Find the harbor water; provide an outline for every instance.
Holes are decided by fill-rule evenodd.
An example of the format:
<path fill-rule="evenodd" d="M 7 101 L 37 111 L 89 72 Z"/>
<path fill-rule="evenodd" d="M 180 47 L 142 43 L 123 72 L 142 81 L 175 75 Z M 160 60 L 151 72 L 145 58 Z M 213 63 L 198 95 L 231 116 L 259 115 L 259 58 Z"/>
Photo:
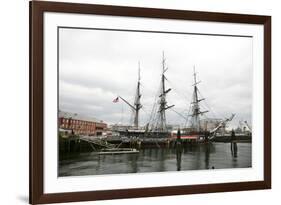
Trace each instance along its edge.
<path fill-rule="evenodd" d="M 189 170 L 217 169 L 236 168 L 249 168 L 252 164 L 252 143 L 233 143 L 231 149 L 231 143 L 216 143 L 211 143 L 190 145 L 183 147 L 179 151 L 175 148 L 150 148 L 140 149 L 139 153 L 133 154 L 100 155 L 95 152 L 83 153 L 71 153 L 65 154 L 60 158 L 59 165 L 59 177 L 68 176 L 75 176 L 96 175 L 113 174 L 136 173 L 172 171 Z"/>

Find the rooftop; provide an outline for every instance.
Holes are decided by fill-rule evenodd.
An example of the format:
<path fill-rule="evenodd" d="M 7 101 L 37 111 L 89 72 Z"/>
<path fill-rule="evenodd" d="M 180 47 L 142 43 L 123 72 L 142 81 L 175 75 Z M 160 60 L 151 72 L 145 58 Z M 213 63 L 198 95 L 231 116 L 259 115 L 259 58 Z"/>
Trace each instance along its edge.
<path fill-rule="evenodd" d="M 101 120 L 99 120 L 95 118 L 87 116 L 81 114 L 68 112 L 62 111 L 60 109 L 59 114 L 59 118 L 68 118 L 84 121 L 95 122 L 102 123 L 106 123 Z"/>

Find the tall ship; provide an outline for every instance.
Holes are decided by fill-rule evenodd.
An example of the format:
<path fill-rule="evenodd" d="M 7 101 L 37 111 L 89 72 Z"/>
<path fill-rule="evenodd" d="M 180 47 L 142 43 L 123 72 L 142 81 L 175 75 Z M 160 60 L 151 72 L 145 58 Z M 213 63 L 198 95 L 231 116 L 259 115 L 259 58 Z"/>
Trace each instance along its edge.
<path fill-rule="evenodd" d="M 149 119 L 145 126 L 140 126 L 139 118 L 140 116 L 140 112 L 143 107 L 141 103 L 141 96 L 142 98 L 141 89 L 140 62 L 138 65 L 138 77 L 134 101 L 133 104 L 121 96 L 118 96 L 114 101 L 122 100 L 125 104 L 131 108 L 133 116 L 133 126 L 116 126 L 111 130 L 118 133 L 120 137 L 131 137 L 143 139 L 165 139 L 169 138 L 172 139 L 176 137 L 174 127 L 167 125 L 166 111 L 171 109 L 176 105 L 169 105 L 167 101 L 167 96 L 172 89 L 173 88 L 167 88 L 166 83 L 167 80 L 166 75 L 168 68 L 166 65 L 166 59 L 163 51 L 161 66 L 161 71 L 160 88 L 156 96 L 156 100 L 151 111 Z M 173 109 L 179 116 L 189 122 L 188 126 L 184 127 L 180 127 L 182 139 L 192 139 L 198 141 L 206 141 L 214 139 L 218 130 L 226 126 L 226 124 L 234 118 L 235 114 L 232 114 L 229 118 L 221 119 L 217 119 L 215 125 L 210 128 L 207 126 L 204 127 L 204 123 L 202 117 L 209 111 L 201 109 L 200 103 L 206 99 L 199 95 L 200 92 L 198 86 L 200 82 L 197 78 L 197 74 L 194 66 L 193 81 L 194 79 L 193 87 L 192 102 L 190 103 L 191 113 L 187 114 L 177 112 Z"/>
<path fill-rule="evenodd" d="M 121 135 L 120 136 L 148 138 L 167 138 L 171 136 L 171 130 L 168 129 L 166 118 L 166 111 L 176 105 L 168 105 L 166 98 L 167 94 L 171 91 L 171 88 L 166 88 L 166 78 L 165 74 L 168 69 L 166 63 L 164 52 L 163 51 L 162 60 L 162 68 L 160 84 L 160 90 L 157 97 L 158 98 L 157 103 L 153 107 L 151 113 L 149 122 L 142 128 L 139 124 L 139 114 L 142 107 L 141 100 L 142 95 L 140 89 L 141 82 L 140 71 L 140 64 L 139 62 L 138 74 L 138 78 L 136 90 L 135 99 L 133 104 L 128 101 L 121 96 L 117 96 L 116 100 L 120 99 L 132 109 L 133 117 L 134 121 L 133 122 L 133 126 L 129 127 L 121 128 L 113 130 L 117 132 Z"/>
<path fill-rule="evenodd" d="M 208 141 L 214 139 L 216 136 L 217 131 L 221 128 L 224 128 L 228 122 L 229 122 L 234 118 L 235 114 L 232 114 L 230 117 L 223 120 L 221 119 L 212 119 L 217 122 L 216 123 L 212 128 L 208 128 L 207 124 L 208 122 L 206 119 L 205 123 L 202 119 L 201 121 L 202 116 L 206 114 L 210 110 L 202 110 L 200 104 L 202 101 L 206 100 L 203 96 L 199 97 L 199 93 L 200 93 L 198 86 L 198 85 L 202 82 L 197 80 L 197 74 L 195 70 L 195 65 L 193 68 L 193 75 L 194 81 L 193 88 L 192 101 L 190 104 L 191 108 L 191 112 L 187 117 L 190 123 L 190 127 L 186 127 L 181 130 L 182 135 L 181 136 L 182 139 L 194 139 L 198 141 Z"/>

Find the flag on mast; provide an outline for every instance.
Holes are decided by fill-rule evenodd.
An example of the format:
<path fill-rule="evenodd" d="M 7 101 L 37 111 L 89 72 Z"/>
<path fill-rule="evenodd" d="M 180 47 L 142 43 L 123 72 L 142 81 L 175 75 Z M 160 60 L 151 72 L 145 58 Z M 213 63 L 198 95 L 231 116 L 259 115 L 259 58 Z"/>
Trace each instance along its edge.
<path fill-rule="evenodd" d="M 119 97 L 118 97 L 114 99 L 113 102 L 113 103 L 117 103 L 119 101 Z"/>

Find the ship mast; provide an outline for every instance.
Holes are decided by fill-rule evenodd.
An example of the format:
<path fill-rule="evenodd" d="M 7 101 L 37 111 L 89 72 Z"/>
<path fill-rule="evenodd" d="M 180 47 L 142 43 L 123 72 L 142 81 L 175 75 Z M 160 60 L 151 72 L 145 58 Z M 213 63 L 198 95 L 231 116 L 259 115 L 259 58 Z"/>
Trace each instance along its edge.
<path fill-rule="evenodd" d="M 195 70 L 195 65 L 194 67 L 194 75 L 193 73 L 194 79 L 194 83 L 193 85 L 194 89 L 193 93 L 192 110 L 192 115 L 191 113 L 192 121 L 192 127 L 194 130 L 195 131 L 200 132 L 200 115 L 204 114 L 205 113 L 209 111 L 200 111 L 200 107 L 199 102 L 205 100 L 204 98 L 200 99 L 198 97 L 198 89 L 197 85 L 201 82 L 196 80 L 198 79 L 197 78 Z"/>
<path fill-rule="evenodd" d="M 138 79 L 136 93 L 135 98 L 134 105 L 133 105 L 126 100 L 120 96 L 117 96 L 122 100 L 130 107 L 131 107 L 134 113 L 134 121 L 133 123 L 135 128 L 138 129 L 139 127 L 139 111 L 142 107 L 141 103 L 140 102 L 141 95 L 140 92 L 140 84 L 141 86 L 140 79 L 140 61 L 138 64 Z"/>
<path fill-rule="evenodd" d="M 136 92 L 134 106 L 135 104 L 135 112 L 134 121 L 134 125 L 137 129 L 139 126 L 139 110 L 140 110 L 142 106 L 140 102 L 141 95 L 140 92 L 140 61 L 138 64 L 138 77 L 137 88 Z"/>
<path fill-rule="evenodd" d="M 166 66 L 165 57 L 163 51 L 162 60 L 162 67 L 161 84 L 161 89 L 159 99 L 160 97 L 159 106 L 159 110 L 160 120 L 158 130 L 162 131 L 166 131 L 167 130 L 166 119 L 166 115 L 165 111 L 170 108 L 174 106 L 175 105 L 167 106 L 166 95 L 170 90 L 171 92 L 171 88 L 170 88 L 166 90 L 165 85 L 165 79 L 166 81 L 165 73 L 168 69 Z"/>

